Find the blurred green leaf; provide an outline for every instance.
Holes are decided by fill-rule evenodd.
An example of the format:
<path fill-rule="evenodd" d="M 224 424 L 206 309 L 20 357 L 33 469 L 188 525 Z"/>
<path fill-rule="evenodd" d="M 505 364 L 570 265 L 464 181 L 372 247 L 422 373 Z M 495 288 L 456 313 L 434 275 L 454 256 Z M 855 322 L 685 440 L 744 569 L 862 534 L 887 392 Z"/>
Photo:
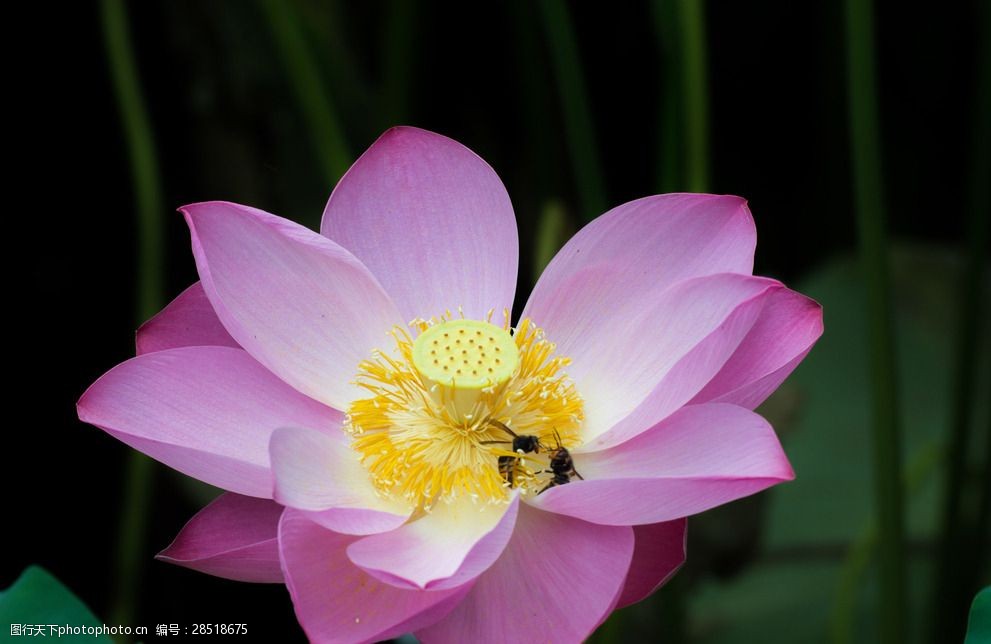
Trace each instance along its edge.
<path fill-rule="evenodd" d="M 991 643 L 991 585 L 978 593 L 972 604 L 965 644 L 986 644 Z"/>
<path fill-rule="evenodd" d="M 29 566 L 10 587 L 0 593 L 0 624 L 9 625 L 13 624 L 87 626 L 99 627 L 103 623 L 93 615 L 86 605 L 58 580 L 39 566 Z M 85 640 L 93 642 L 113 642 L 109 637 L 86 635 Z"/>
<path fill-rule="evenodd" d="M 729 644 L 739 642 L 811 642 L 824 641 L 827 628 L 827 615 L 816 607 L 823 606 L 829 601 L 829 588 L 835 573 L 835 563 L 816 561 L 796 565 L 792 561 L 768 563 L 756 568 L 733 583 L 724 585 L 710 584 L 704 585 L 691 597 L 694 641 L 716 644 Z"/>
<path fill-rule="evenodd" d="M 847 543 L 860 535 L 873 516 L 866 347 L 862 286 L 856 261 L 852 257 L 829 263 L 796 288 L 823 303 L 826 329 L 821 340 L 788 383 L 799 390 L 803 406 L 786 433 L 785 448 L 798 476 L 795 482 L 778 488 L 770 511 L 766 545 L 769 549 L 827 543 Z M 901 357 L 899 371 L 906 457 L 934 445 L 943 446 L 950 391 L 949 382 L 954 324 L 953 285 L 958 278 L 961 266 L 957 254 L 946 250 L 920 247 L 899 247 L 892 251 L 892 271 L 898 352 Z M 935 479 L 921 485 L 908 510 L 907 535 L 916 540 L 934 535 L 936 499 Z"/>
<path fill-rule="evenodd" d="M 861 273 L 853 256 L 831 261 L 795 287 L 823 304 L 826 331 L 818 344 L 781 390 L 760 410 L 772 417 L 782 395 L 792 402 L 775 423 L 798 478 L 770 493 L 759 561 L 729 583 L 705 582 L 697 590 L 690 605 L 692 632 L 700 642 L 808 642 L 827 641 L 829 618 L 838 584 L 847 583 L 856 591 L 853 624 L 859 641 L 872 642 L 876 635 L 874 570 L 868 549 L 866 561 L 853 566 L 862 573 L 858 581 L 843 580 L 844 561 L 852 544 L 862 542 L 874 523 L 870 449 L 867 352 Z M 901 404 L 904 426 L 904 455 L 926 460 L 926 455 L 945 450 L 945 429 L 951 394 L 949 382 L 955 311 L 952 285 L 960 278 L 961 264 L 958 253 L 933 247 L 901 246 L 893 249 L 891 264 Z M 938 469 L 929 465 L 913 483 L 906 514 L 910 551 L 910 607 L 906 626 L 910 641 L 922 637 L 925 597 L 931 571 L 927 557 L 937 521 Z M 987 343 L 974 349 L 982 353 L 981 364 L 989 364 Z M 981 409 L 977 417 L 987 418 L 987 409 Z M 987 399 L 976 403 L 988 407 Z"/>

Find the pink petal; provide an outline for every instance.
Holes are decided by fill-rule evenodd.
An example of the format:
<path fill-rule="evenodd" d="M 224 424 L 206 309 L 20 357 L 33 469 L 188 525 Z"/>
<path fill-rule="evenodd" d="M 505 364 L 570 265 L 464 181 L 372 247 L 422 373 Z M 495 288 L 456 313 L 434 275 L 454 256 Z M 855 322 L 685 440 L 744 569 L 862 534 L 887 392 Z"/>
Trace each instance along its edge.
<path fill-rule="evenodd" d="M 394 305 L 370 272 L 351 254 L 328 239 L 294 223 L 249 207 L 220 202 L 193 204 L 182 209 L 191 230 L 194 254 L 202 283 L 216 313 L 232 336 L 256 359 L 289 384 L 310 397 L 343 410 L 361 391 L 351 384 L 360 361 L 367 359 L 375 348 L 390 346 L 387 333 L 393 326 L 404 323 Z"/>
<path fill-rule="evenodd" d="M 471 585 L 449 590 L 429 591 L 404 590 L 378 581 L 350 562 L 345 553 L 346 548 L 356 538 L 327 530 L 309 520 L 304 514 L 287 508 L 279 525 L 279 543 L 286 583 L 292 597 L 298 620 L 311 641 L 325 643 L 340 643 L 373 642 L 387 639 L 425 626 L 441 618 L 464 596 Z"/>
<path fill-rule="evenodd" d="M 243 350 L 226 347 L 184 347 L 141 355 L 118 365 L 92 384 L 77 403 L 80 420 L 96 425 L 132 447 L 184 473 L 221 488 L 251 496 L 271 498 L 272 488 L 268 451 L 269 437 L 275 428 L 286 424 L 340 432 L 341 413 L 303 396 L 270 373 Z"/>
<path fill-rule="evenodd" d="M 781 288 L 770 296 L 757 321 L 737 350 L 716 376 L 693 398 L 692 403 L 715 402 L 726 402 L 753 409 L 763 402 L 791 372 L 810 350 L 823 332 L 822 309 L 817 302 L 793 291 Z"/>
<path fill-rule="evenodd" d="M 615 267 L 597 266 L 584 269 L 548 299 L 544 300 L 532 319 L 547 330 L 548 339 L 557 344 L 557 354 L 573 358 L 568 370 L 585 402 L 584 440 L 594 440 L 642 404 L 654 391 L 668 403 L 667 414 L 691 399 L 726 362 L 759 315 L 762 305 L 761 298 L 771 289 L 782 288 L 779 282 L 762 278 L 726 273 L 682 281 L 664 290 L 646 293 L 639 299 L 629 299 L 625 291 L 616 287 Z M 706 345 L 685 364 L 678 364 L 706 339 Z M 665 416 L 651 416 L 648 423 L 635 427 L 641 432 Z M 677 376 L 660 389 L 658 383 L 677 368 Z"/>
<path fill-rule="evenodd" d="M 361 465 L 357 453 L 350 447 L 343 431 L 333 435 L 307 429 L 285 427 L 275 430 L 271 437 L 270 450 L 275 489 L 274 498 L 281 504 L 307 512 L 311 519 L 332 530 L 350 534 L 370 534 L 394 529 L 405 523 L 412 511 L 407 505 L 380 497 L 372 483 L 368 471 Z"/>
<path fill-rule="evenodd" d="M 226 330 L 215 313 L 200 283 L 198 281 L 186 289 L 161 311 L 141 326 L 138 330 L 136 338 L 137 355 L 173 348 L 189 346 L 219 346 L 240 347 Z"/>
<path fill-rule="evenodd" d="M 513 538 L 497 562 L 479 578 L 464 600 L 446 617 L 433 626 L 415 632 L 423 644 L 477 642 L 578 642 L 584 640 L 607 615 L 618 597 L 635 548 L 632 528 L 596 525 L 558 515 L 542 512 L 521 504 Z"/>
<path fill-rule="evenodd" d="M 617 604 L 617 608 L 622 608 L 645 599 L 671 578 L 679 570 L 686 558 L 686 532 L 687 520 L 683 518 L 666 522 L 633 526 L 635 538 L 635 548 L 622 593 Z"/>
<path fill-rule="evenodd" d="M 785 288 L 779 283 L 769 279 L 731 274 L 721 274 L 682 282 L 669 289 L 662 298 L 669 303 L 660 305 L 670 311 L 656 316 L 661 320 L 667 318 L 667 324 L 659 323 L 659 331 L 668 343 L 659 345 L 657 367 L 664 373 L 646 397 L 627 415 L 610 427 L 600 413 L 587 414 L 585 432 L 586 442 L 578 451 L 596 451 L 617 445 L 630 439 L 653 426 L 690 401 L 725 365 L 759 319 L 767 302 Z M 604 427 L 609 427 L 606 431 L 595 434 Z M 602 395 L 596 390 L 595 400 Z"/>
<path fill-rule="evenodd" d="M 378 579 L 401 588 L 440 590 L 460 586 L 487 570 L 499 557 L 512 535 L 516 520 L 518 507 L 518 496 L 514 495 L 509 505 L 487 505 L 479 506 L 468 501 L 448 505 L 441 503 L 435 505 L 430 513 L 394 531 L 362 538 L 349 546 L 348 555 L 354 563 Z"/>
<path fill-rule="evenodd" d="M 552 488 L 529 501 L 536 507 L 607 525 L 635 525 L 668 521 L 698 513 L 794 478 L 794 474 L 771 427 L 763 418 L 746 409 L 722 403 L 711 403 L 681 409 L 656 426 L 627 442 L 604 451 L 575 455 L 575 468 L 585 479 Z"/>
<path fill-rule="evenodd" d="M 560 250 L 541 276 L 527 304 L 524 316 L 532 317 L 549 330 L 551 320 L 544 320 L 542 303 L 571 282 L 576 274 L 590 267 L 599 266 L 610 268 L 612 289 L 618 289 L 627 300 L 636 300 L 688 278 L 726 272 L 751 274 L 756 237 L 753 221 L 745 201 L 739 197 L 695 194 L 668 194 L 642 198 L 616 207 L 585 226 Z"/>
<path fill-rule="evenodd" d="M 285 508 L 271 501 L 226 492 L 205 507 L 187 522 L 171 545 L 157 555 L 157 559 L 213 575 L 239 581 L 266 583 L 283 583 L 283 577 L 280 565 L 277 537 L 279 519 Z"/>
<path fill-rule="evenodd" d="M 490 309 L 512 309 L 517 275 L 518 247 L 516 221 L 506 189 L 490 166 L 469 149 L 447 137 L 412 127 L 399 127 L 388 130 L 360 157 L 336 187 L 324 211 L 321 232 L 349 250 L 372 271 L 396 303 L 405 320 L 435 316 L 462 306 L 465 317 L 482 319 Z"/>

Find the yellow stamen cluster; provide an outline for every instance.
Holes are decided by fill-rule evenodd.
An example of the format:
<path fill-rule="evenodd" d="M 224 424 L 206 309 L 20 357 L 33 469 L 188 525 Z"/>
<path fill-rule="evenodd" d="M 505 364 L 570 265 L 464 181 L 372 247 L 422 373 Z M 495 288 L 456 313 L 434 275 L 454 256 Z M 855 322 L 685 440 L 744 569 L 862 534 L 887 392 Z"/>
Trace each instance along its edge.
<path fill-rule="evenodd" d="M 386 496 L 403 498 L 413 506 L 428 511 L 437 501 L 450 502 L 463 497 L 486 503 L 506 502 L 510 481 L 524 493 L 538 491 L 546 479 L 547 454 L 519 454 L 511 450 L 512 438 L 496 423 L 501 423 L 519 435 L 534 435 L 548 448 L 556 446 L 559 436 L 562 446 L 572 448 L 578 445 L 578 430 L 583 419 L 583 402 L 563 369 L 570 359 L 553 356 L 555 346 L 526 318 L 514 329 L 509 328 L 508 313 L 501 328 L 487 321 L 452 319 L 450 315 L 428 321 L 417 320 L 412 323 L 416 341 L 404 328 L 392 331 L 397 346 L 394 355 L 379 351 L 360 365 L 356 383 L 371 394 L 351 404 L 344 428 L 352 435 L 352 443 L 378 490 Z M 500 471 L 499 458 L 512 459 L 512 478 Z"/>

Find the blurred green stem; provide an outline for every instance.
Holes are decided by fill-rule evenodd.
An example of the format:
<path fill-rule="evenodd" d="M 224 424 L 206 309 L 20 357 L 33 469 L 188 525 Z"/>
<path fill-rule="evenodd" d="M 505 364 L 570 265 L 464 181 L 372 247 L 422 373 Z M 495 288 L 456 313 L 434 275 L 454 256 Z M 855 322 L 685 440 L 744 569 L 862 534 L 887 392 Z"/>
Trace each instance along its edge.
<path fill-rule="evenodd" d="M 412 46 L 417 16 L 417 5 L 409 0 L 391 0 L 386 11 L 383 48 L 384 108 L 386 115 L 386 127 L 404 123 L 408 118 L 408 109 L 410 85 L 410 71 L 414 51 Z"/>
<path fill-rule="evenodd" d="M 704 0 L 677 0 L 678 27 L 682 69 L 680 74 L 685 138 L 685 168 L 688 191 L 703 192 L 709 190 L 708 143 L 708 90 Z"/>
<path fill-rule="evenodd" d="M 680 68 L 677 62 L 679 58 L 679 30 L 675 22 L 674 0 L 653 0 L 652 5 L 652 14 L 657 44 L 659 87 L 659 111 L 657 149 L 657 182 L 660 192 L 665 193 L 676 192 L 683 184 L 684 170 L 682 160 L 679 120 L 680 104 L 678 98 L 681 93 Z"/>
<path fill-rule="evenodd" d="M 124 129 L 134 183 L 137 221 L 137 317 L 139 322 L 144 322 L 159 310 L 164 289 L 164 254 L 162 242 L 164 235 L 164 223 L 161 210 L 162 199 L 155 145 L 136 71 L 126 12 L 122 0 L 101 0 L 101 15 L 106 51 L 109 60 L 113 85 Z"/>
<path fill-rule="evenodd" d="M 578 191 L 581 200 L 584 220 L 588 221 L 604 212 L 606 203 L 603 179 L 594 132 L 590 107 L 582 73 L 582 68 L 568 7 L 563 0 L 540 0 L 537 4 L 541 11 L 546 35 L 552 58 L 570 153 Z"/>
<path fill-rule="evenodd" d="M 121 0 L 102 0 L 100 6 L 103 35 L 114 89 L 120 112 L 130 160 L 136 203 L 137 264 L 136 269 L 136 316 L 139 324 L 151 317 L 162 305 L 164 266 L 163 238 L 164 223 L 160 207 L 162 199 L 154 139 L 138 81 L 125 6 Z M 116 584 L 111 611 L 112 623 L 135 624 L 135 612 L 143 566 L 141 564 L 147 531 L 149 499 L 152 489 L 152 462 L 138 452 L 130 452 L 126 466 L 123 504 L 118 531 L 114 580 Z"/>
<path fill-rule="evenodd" d="M 549 195 L 555 200 L 560 193 L 559 189 L 562 173 L 554 140 L 555 124 L 559 115 L 553 104 L 556 97 L 547 90 L 552 73 L 545 61 L 542 25 L 534 19 L 533 6 L 530 0 L 512 0 L 508 5 L 513 19 L 513 39 L 516 52 L 516 66 L 514 71 L 522 87 L 517 94 L 521 114 L 523 118 L 523 138 L 526 147 L 519 152 L 526 161 L 518 171 L 534 186 L 529 201 L 516 204 L 521 226 L 531 218 L 526 215 L 544 207 Z M 534 284 L 540 275 L 538 267 L 533 267 L 530 285 Z M 525 229 L 521 227 L 520 234 L 526 236 Z"/>
<path fill-rule="evenodd" d="M 850 546 L 845 557 L 839 573 L 839 580 L 830 619 L 831 640 L 833 644 L 851 644 L 856 641 L 855 621 L 858 593 L 865 587 L 864 576 L 872 559 L 877 552 L 879 539 L 877 521 L 872 519 L 867 527 Z M 945 455 L 938 444 L 932 444 L 919 449 L 910 460 L 905 470 L 903 485 L 906 496 L 911 497 L 918 492 L 933 473 L 937 471 Z"/>
<path fill-rule="evenodd" d="M 870 376 L 873 425 L 873 451 L 875 490 L 880 542 L 880 639 L 883 644 L 899 644 L 904 641 L 905 595 L 904 523 L 901 478 L 901 444 L 898 415 L 891 295 L 888 273 L 883 188 L 881 177 L 873 35 L 873 2 L 869 0 L 846 0 L 847 64 L 850 137 L 855 204 L 862 265 L 867 298 Z"/>
<path fill-rule="evenodd" d="M 568 236 L 568 229 L 567 215 L 561 203 L 556 200 L 549 200 L 543 207 L 537 223 L 537 231 L 534 252 L 534 268 L 533 273 L 536 279 L 541 275 L 546 267 L 567 240 Z"/>
<path fill-rule="evenodd" d="M 971 131 L 973 147 L 972 152 L 971 189 L 965 233 L 967 256 L 959 292 L 959 315 L 956 339 L 956 370 L 952 383 L 952 405 L 950 423 L 949 459 L 941 515 L 939 558 L 932 602 L 935 612 L 933 624 L 934 641 L 944 638 L 958 640 L 963 637 L 967 619 L 967 603 L 979 587 L 981 563 L 988 538 L 982 517 L 987 515 L 987 500 L 983 500 L 975 516 L 968 517 L 963 510 L 964 489 L 969 468 L 968 455 L 971 445 L 973 417 L 978 369 L 977 359 L 983 298 L 983 281 L 987 269 L 991 207 L 987 179 L 991 174 L 991 40 L 991 9 L 987 3 L 983 3 L 981 55 L 977 63 L 976 97 Z M 985 494 L 991 485 L 986 472 L 984 483 Z M 985 439 L 991 443 L 991 434 Z M 984 467 L 991 468 L 991 461 Z"/>
<path fill-rule="evenodd" d="M 349 153 L 337 113 L 322 79 L 317 65 L 308 48 L 292 3 L 279 0 L 259 0 L 262 9 L 270 25 L 276 45 L 290 79 L 295 94 L 313 137 L 314 151 L 321 163 L 324 175 L 332 186 L 348 170 L 352 159 Z"/>
<path fill-rule="evenodd" d="M 974 530 L 975 547 L 976 551 L 973 558 L 970 572 L 974 587 L 978 587 L 983 583 L 987 583 L 989 544 L 991 540 L 991 417 L 988 417 L 988 424 L 986 428 L 984 461 L 981 475 L 979 479 L 978 507 Z"/>
<path fill-rule="evenodd" d="M 659 57 L 658 71 L 660 76 L 660 108 L 658 128 L 658 184 L 662 192 L 686 190 L 703 193 L 709 189 L 708 150 L 708 88 L 704 4 L 703 0 L 653 0 L 652 12 Z M 652 602 L 659 612 L 662 642 L 674 644 L 686 641 L 688 621 L 687 608 L 690 580 L 683 571 L 657 592 Z"/>

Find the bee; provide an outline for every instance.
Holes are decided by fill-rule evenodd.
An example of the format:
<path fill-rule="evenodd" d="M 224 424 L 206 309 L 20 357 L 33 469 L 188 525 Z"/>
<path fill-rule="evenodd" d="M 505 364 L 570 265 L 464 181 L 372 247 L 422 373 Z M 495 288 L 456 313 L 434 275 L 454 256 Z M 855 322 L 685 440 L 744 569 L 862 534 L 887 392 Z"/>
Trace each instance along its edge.
<path fill-rule="evenodd" d="M 520 454 L 539 453 L 543 446 L 537 436 L 531 435 L 519 435 L 502 422 L 489 418 L 488 423 L 512 436 L 512 441 L 482 441 L 482 444 L 511 444 L 512 451 L 517 452 L 515 456 L 502 455 L 498 457 L 498 464 L 499 472 L 512 487 L 514 482 L 516 467 L 523 460 Z"/>
<path fill-rule="evenodd" d="M 543 472 L 553 474 L 551 480 L 537 493 L 540 494 L 552 487 L 569 483 L 574 475 L 580 480 L 584 480 L 582 476 L 576 471 L 570 452 L 562 445 L 558 432 L 554 430 L 556 445 L 550 452 L 549 461 L 550 469 Z"/>

